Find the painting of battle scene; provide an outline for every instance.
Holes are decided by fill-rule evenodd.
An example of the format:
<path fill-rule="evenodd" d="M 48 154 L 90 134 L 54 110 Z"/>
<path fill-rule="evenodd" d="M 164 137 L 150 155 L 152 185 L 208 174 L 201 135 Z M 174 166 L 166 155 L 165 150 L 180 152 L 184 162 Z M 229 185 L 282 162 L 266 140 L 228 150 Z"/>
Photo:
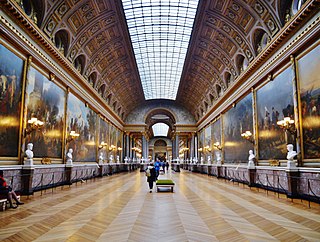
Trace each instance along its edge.
<path fill-rule="evenodd" d="M 28 72 L 27 81 L 25 103 L 27 110 L 27 119 L 36 118 L 45 123 L 41 129 L 37 130 L 26 136 L 26 143 L 33 143 L 34 157 L 47 157 L 62 158 L 62 143 L 65 109 L 65 92 L 55 84 L 48 79 L 33 67 L 32 66 Z M 29 128 L 27 123 L 27 129 Z"/>
<path fill-rule="evenodd" d="M 110 144 L 109 141 L 109 124 L 102 119 L 100 117 L 100 128 L 99 139 L 99 143 L 100 145 L 102 141 L 108 145 L 103 147 L 98 147 L 100 148 L 100 152 L 98 153 L 102 153 L 103 158 L 105 162 L 108 162 L 108 149 Z"/>
<path fill-rule="evenodd" d="M 224 163 L 231 163 L 248 162 L 248 151 L 253 148 L 253 144 L 242 138 L 241 134 L 246 131 L 250 131 L 253 133 L 252 103 L 252 94 L 249 94 L 232 108 L 226 112 L 223 116 L 224 143 Z"/>
<path fill-rule="evenodd" d="M 213 148 L 212 147 L 211 140 L 211 127 L 209 124 L 209 126 L 205 128 L 204 147 L 209 147 L 209 149 Z M 205 162 L 207 163 L 211 163 L 212 159 L 212 155 L 210 150 L 208 150 L 205 151 L 206 158 Z"/>
<path fill-rule="evenodd" d="M 221 123 L 220 119 L 217 119 L 212 125 L 211 132 L 212 130 L 212 144 L 220 145 L 221 147 Z M 218 148 L 216 147 L 212 147 L 213 155 L 213 160 L 216 161 L 217 157 L 217 152 L 220 152 Z"/>
<path fill-rule="evenodd" d="M 313 158 L 320 158 L 320 69 L 319 71 L 320 63 L 320 45 L 319 45 L 311 51 L 305 56 L 298 60 L 297 64 L 298 72 L 298 78 L 300 86 L 300 91 L 301 111 L 303 130 L 303 140 L 304 158 L 308 159 Z"/>
<path fill-rule="evenodd" d="M 285 159 L 287 151 L 286 146 L 287 142 L 295 145 L 293 136 L 288 133 L 286 138 L 285 132 L 277 125 L 277 121 L 281 120 L 285 117 L 289 117 L 294 120 L 293 94 L 292 79 L 292 72 L 291 67 L 289 67 L 278 75 L 274 79 L 258 90 L 256 95 L 257 99 L 257 115 L 259 147 L 259 159 L 265 160 L 274 159 Z"/>
<path fill-rule="evenodd" d="M 6 48 L 0 44 L 0 156 L 11 157 L 17 157 L 18 155 L 19 130 L 21 105 L 21 88 L 22 84 L 23 72 L 24 61 L 11 52 Z"/>
<path fill-rule="evenodd" d="M 68 98 L 67 115 L 67 134 L 69 134 L 72 130 L 79 134 L 79 137 L 74 139 L 69 143 L 67 148 L 73 148 L 73 160 L 77 162 L 81 162 L 86 161 L 91 162 L 96 161 L 96 126 L 97 114 L 91 109 L 86 107 L 84 103 L 80 101 L 77 97 L 70 93 L 69 94 Z"/>

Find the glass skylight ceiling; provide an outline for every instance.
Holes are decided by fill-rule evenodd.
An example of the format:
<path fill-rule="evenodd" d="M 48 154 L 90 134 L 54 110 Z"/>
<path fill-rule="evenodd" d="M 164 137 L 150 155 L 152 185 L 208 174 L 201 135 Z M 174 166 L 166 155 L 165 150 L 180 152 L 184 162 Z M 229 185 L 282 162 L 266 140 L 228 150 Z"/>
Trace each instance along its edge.
<path fill-rule="evenodd" d="M 167 136 L 169 128 L 169 126 L 167 124 L 163 123 L 157 123 L 152 126 L 153 133 L 155 137 L 158 136 Z"/>
<path fill-rule="evenodd" d="M 175 101 L 187 50 L 198 4 L 198 0 L 122 0 L 123 5 L 126 18 L 138 67 L 145 97 L 145 99 L 171 99 Z"/>

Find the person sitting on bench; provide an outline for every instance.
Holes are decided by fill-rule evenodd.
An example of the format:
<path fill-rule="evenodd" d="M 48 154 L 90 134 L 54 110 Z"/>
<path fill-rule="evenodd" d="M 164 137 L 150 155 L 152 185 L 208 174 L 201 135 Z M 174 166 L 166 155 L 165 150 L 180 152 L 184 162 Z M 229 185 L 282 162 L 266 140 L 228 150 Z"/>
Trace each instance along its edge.
<path fill-rule="evenodd" d="M 3 194 L 7 196 L 7 200 L 9 201 L 10 207 L 10 208 L 14 208 L 14 209 L 18 207 L 17 205 L 21 205 L 25 203 L 19 201 L 17 196 L 15 192 L 15 191 L 12 190 L 11 186 L 8 186 L 3 176 L 3 172 L 4 171 L 0 170 L 0 194 Z M 13 205 L 13 198 L 16 202 L 16 205 Z"/>

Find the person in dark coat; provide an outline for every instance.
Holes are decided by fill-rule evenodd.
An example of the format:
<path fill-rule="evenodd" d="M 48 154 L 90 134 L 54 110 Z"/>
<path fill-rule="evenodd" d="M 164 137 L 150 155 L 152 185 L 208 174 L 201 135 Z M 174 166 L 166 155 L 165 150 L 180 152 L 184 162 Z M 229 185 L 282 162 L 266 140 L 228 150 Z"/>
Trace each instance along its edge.
<path fill-rule="evenodd" d="M 150 163 L 149 166 L 148 166 L 146 171 L 147 181 L 149 184 L 150 193 L 152 193 L 153 185 L 153 184 L 156 180 L 156 171 L 152 163 Z"/>

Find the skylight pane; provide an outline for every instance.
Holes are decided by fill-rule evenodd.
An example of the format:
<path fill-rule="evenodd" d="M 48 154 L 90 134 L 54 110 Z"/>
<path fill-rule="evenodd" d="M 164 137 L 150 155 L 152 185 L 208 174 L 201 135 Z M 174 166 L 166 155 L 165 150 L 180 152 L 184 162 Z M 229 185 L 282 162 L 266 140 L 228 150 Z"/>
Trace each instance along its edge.
<path fill-rule="evenodd" d="M 193 24 L 198 4 L 198 0 L 154 0 L 150 1 L 142 0 L 122 0 L 125 13 L 136 59 L 144 93 L 146 99 L 155 99 L 162 98 L 175 100 L 188 47 Z"/>

